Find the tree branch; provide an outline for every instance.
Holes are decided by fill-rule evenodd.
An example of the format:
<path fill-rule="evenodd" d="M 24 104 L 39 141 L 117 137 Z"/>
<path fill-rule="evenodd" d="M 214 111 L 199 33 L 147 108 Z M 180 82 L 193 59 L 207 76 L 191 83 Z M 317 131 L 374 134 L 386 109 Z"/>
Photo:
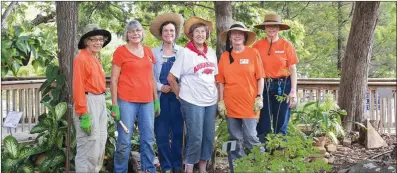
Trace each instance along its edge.
<path fill-rule="evenodd" d="M 310 2 L 307 2 L 306 6 L 301 9 L 299 13 L 291 18 L 291 21 L 293 19 L 303 12 L 308 6 Z"/>
<path fill-rule="evenodd" d="M 40 24 L 42 23 L 46 23 L 54 21 L 56 14 L 55 10 L 54 12 L 53 10 L 51 13 L 46 16 L 43 16 L 40 14 L 37 15 L 36 18 L 31 21 L 31 24 L 35 26 Z"/>
<path fill-rule="evenodd" d="M 201 4 L 191 3 L 186 3 L 187 6 L 197 6 L 201 7 L 215 11 L 215 9 L 211 7 L 206 6 Z"/>
<path fill-rule="evenodd" d="M 9 5 L 5 10 L 1 17 L 1 28 L 5 29 L 3 28 L 5 28 L 6 20 L 12 11 L 16 6 L 19 3 L 16 1 L 12 1 Z"/>

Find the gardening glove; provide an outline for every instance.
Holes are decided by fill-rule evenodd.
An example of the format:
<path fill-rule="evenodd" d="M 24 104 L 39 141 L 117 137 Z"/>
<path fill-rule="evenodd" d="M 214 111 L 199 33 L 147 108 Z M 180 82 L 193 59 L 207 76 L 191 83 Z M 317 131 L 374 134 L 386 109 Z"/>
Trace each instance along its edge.
<path fill-rule="evenodd" d="M 158 117 L 160 115 L 160 111 L 161 111 L 159 99 L 155 99 L 154 103 L 155 117 Z"/>
<path fill-rule="evenodd" d="M 255 114 L 256 112 L 261 110 L 263 107 L 263 99 L 260 97 L 256 97 L 254 105 L 254 110 Z"/>
<path fill-rule="evenodd" d="M 118 122 L 120 119 L 120 110 L 119 105 L 112 105 L 112 107 L 111 114 L 115 121 Z"/>
<path fill-rule="evenodd" d="M 91 118 L 89 113 L 85 113 L 87 114 L 83 114 L 80 118 L 80 126 L 84 132 L 85 132 L 89 135 L 91 135 L 92 125 Z"/>
<path fill-rule="evenodd" d="M 218 111 L 220 116 L 224 119 L 225 119 L 227 113 L 225 105 L 223 100 L 221 101 L 219 101 L 218 104 Z"/>

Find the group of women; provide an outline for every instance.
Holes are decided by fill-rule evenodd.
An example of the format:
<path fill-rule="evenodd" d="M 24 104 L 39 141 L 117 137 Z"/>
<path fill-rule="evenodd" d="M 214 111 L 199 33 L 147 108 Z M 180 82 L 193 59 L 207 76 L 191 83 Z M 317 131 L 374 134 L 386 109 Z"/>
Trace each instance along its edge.
<path fill-rule="evenodd" d="M 112 116 L 117 123 L 117 143 L 114 159 L 114 172 L 127 172 L 131 147 L 131 134 L 136 120 L 139 130 L 141 168 L 143 172 L 155 172 L 153 143 L 157 144 L 160 163 L 162 172 L 193 172 L 194 164 L 198 164 L 199 172 L 206 172 L 207 163 L 214 149 L 215 119 L 217 113 L 227 119 L 227 125 L 231 140 L 237 141 L 236 150 L 232 152 L 232 158 L 244 157 L 244 147 L 249 150 L 256 146 L 266 142 L 266 135 L 272 132 L 286 134 L 290 111 L 296 102 L 296 69 L 295 65 L 298 61 L 294 47 L 289 41 L 278 36 L 279 31 L 289 29 L 288 25 L 282 23 L 279 14 L 266 14 L 264 22 L 253 27 L 264 30 L 267 36 L 257 41 L 255 32 L 250 31 L 243 23 L 235 23 L 220 35 L 221 40 L 226 43 L 226 50 L 221 56 L 218 63 L 216 52 L 206 44 L 214 28 L 212 22 L 196 16 L 190 18 L 185 22 L 181 15 L 174 13 L 166 13 L 155 17 L 150 26 L 151 34 L 162 41 L 161 45 L 152 49 L 142 44 L 145 37 L 144 29 L 138 20 L 133 20 L 127 23 L 124 33 L 126 44 L 118 47 L 113 54 L 111 77 Z M 74 100 L 75 112 L 74 121 L 77 137 L 76 172 L 98 172 L 102 165 L 107 134 L 106 129 L 105 76 L 98 53 L 111 41 L 111 33 L 94 25 L 89 25 L 80 40 L 78 46 L 81 50 L 74 60 Z M 182 31 L 189 40 L 184 47 L 177 45 L 175 41 Z M 287 101 L 277 101 L 276 96 L 287 95 Z"/>

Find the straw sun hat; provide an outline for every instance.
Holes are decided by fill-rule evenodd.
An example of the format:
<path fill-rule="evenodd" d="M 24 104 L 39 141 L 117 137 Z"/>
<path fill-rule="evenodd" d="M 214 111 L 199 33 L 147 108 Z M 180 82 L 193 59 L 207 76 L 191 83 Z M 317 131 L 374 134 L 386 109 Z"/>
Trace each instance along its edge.
<path fill-rule="evenodd" d="M 248 35 L 246 42 L 244 44 L 245 46 L 249 46 L 253 44 L 255 42 L 256 38 L 256 34 L 253 32 L 247 29 L 244 24 L 240 23 L 236 23 L 232 25 L 231 25 L 230 29 L 227 30 L 222 32 L 220 36 L 220 39 L 224 42 L 226 43 L 227 39 L 227 34 L 228 32 L 233 30 L 246 32 Z"/>
<path fill-rule="evenodd" d="M 158 15 L 152 22 L 150 26 L 150 32 L 157 38 L 161 40 L 160 29 L 161 25 L 166 22 L 170 21 L 175 23 L 176 25 L 176 33 L 175 38 L 179 37 L 179 36 L 181 32 L 182 26 L 184 22 L 182 15 L 175 13 L 163 13 L 165 14 Z"/>
<path fill-rule="evenodd" d="M 290 26 L 287 25 L 282 23 L 281 20 L 281 16 L 277 14 L 273 13 L 269 13 L 271 14 L 266 14 L 264 18 L 264 22 L 261 24 L 256 25 L 253 27 L 264 30 L 266 25 L 279 25 L 280 30 L 286 30 L 290 29 Z"/>
<path fill-rule="evenodd" d="M 190 18 L 185 22 L 184 27 L 184 33 L 189 40 L 192 40 L 192 38 L 189 34 L 189 30 L 192 25 L 200 23 L 204 24 L 208 26 L 210 34 L 213 30 L 213 25 L 211 21 L 208 21 L 196 16 L 194 16 Z M 208 36 L 207 37 L 208 39 Z"/>

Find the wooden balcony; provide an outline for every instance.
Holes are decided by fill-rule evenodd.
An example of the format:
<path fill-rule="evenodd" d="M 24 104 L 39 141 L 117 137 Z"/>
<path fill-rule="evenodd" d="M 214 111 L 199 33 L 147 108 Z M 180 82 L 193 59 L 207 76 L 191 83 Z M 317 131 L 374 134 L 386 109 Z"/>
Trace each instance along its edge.
<path fill-rule="evenodd" d="M 33 126 L 38 123 L 38 116 L 47 110 L 44 105 L 40 104 L 41 96 L 39 89 L 45 78 L 38 77 L 34 78 L 24 77 L 26 78 L 6 78 L 1 81 L 1 93 L 2 99 L 1 106 L 2 126 L 6 116 L 9 111 L 15 111 L 24 112 L 17 129 L 10 129 L 2 128 L 2 134 L 3 138 L 8 135 L 13 134 L 28 133 Z M 381 129 L 383 133 L 395 134 L 395 125 L 397 112 L 395 107 L 397 98 L 396 95 L 396 79 L 386 79 L 372 78 L 368 80 L 368 85 L 367 104 L 365 108 L 366 112 L 366 116 L 372 120 L 381 120 L 383 123 L 383 128 Z M 313 79 L 298 79 L 298 102 L 301 103 L 307 101 L 319 99 L 322 100 L 327 93 L 332 93 L 337 100 L 338 96 L 339 78 L 317 78 Z M 386 99 L 379 98 L 377 90 L 379 88 L 392 88 L 393 92 L 392 98 Z M 107 77 L 107 87 L 109 87 L 110 79 Z"/>

